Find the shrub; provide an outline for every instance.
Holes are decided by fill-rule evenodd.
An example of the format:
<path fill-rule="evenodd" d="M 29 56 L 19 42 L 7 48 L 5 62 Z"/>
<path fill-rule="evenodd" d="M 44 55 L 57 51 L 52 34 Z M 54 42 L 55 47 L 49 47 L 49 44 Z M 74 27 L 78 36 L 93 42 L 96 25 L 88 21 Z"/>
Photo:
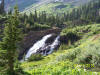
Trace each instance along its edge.
<path fill-rule="evenodd" d="M 97 43 L 89 44 L 85 47 L 81 48 L 84 49 L 82 51 L 77 57 L 79 61 L 77 62 L 84 63 L 90 63 L 94 64 L 98 66 L 100 66 L 100 44 L 96 42 Z M 99 40 L 99 42 L 100 42 L 100 41 Z"/>
<path fill-rule="evenodd" d="M 61 39 L 60 40 L 63 44 L 67 44 L 70 45 L 74 43 L 75 42 L 80 39 L 80 36 L 77 36 L 79 35 L 74 32 L 70 31 L 68 32 L 64 35 L 61 35 Z"/>
<path fill-rule="evenodd" d="M 65 50 L 69 48 L 68 45 L 64 44 L 61 44 L 59 48 L 59 50 Z"/>
<path fill-rule="evenodd" d="M 4 65 L 7 64 L 7 61 L 5 57 L 7 56 L 6 53 L 6 51 L 5 50 L 1 50 L 0 48 L 0 66 L 2 67 L 6 66 Z"/>
<path fill-rule="evenodd" d="M 94 64 L 96 66 L 100 66 L 100 42 L 99 44 L 100 40 L 96 40 L 94 43 L 93 41 L 85 42 L 85 43 L 80 45 L 79 47 L 75 48 L 67 53 L 66 55 L 68 55 L 65 57 L 71 60 L 75 60 L 73 61 L 77 63 L 88 64 Z"/>
<path fill-rule="evenodd" d="M 85 35 L 86 33 L 86 36 L 88 32 L 89 33 L 96 34 L 100 32 L 100 24 L 92 24 L 94 25 L 81 26 L 77 26 L 73 28 L 68 28 L 70 29 L 67 28 L 63 29 L 61 33 L 61 35 L 68 35 L 68 33 L 72 33 L 77 35 L 81 37 Z"/>
<path fill-rule="evenodd" d="M 74 60 L 77 56 L 77 55 L 81 53 L 81 49 L 77 48 L 72 49 L 74 50 L 69 51 L 66 55 L 67 55 L 67 59 Z"/>
<path fill-rule="evenodd" d="M 40 30 L 49 29 L 51 27 L 49 25 L 45 25 L 44 23 L 44 25 L 36 23 L 30 27 L 32 28 L 30 29 L 36 30 Z"/>
<path fill-rule="evenodd" d="M 56 61 L 62 61 L 66 60 L 67 56 L 68 55 L 62 54 L 56 57 Z"/>
<path fill-rule="evenodd" d="M 32 54 L 30 58 L 28 59 L 29 63 L 31 61 L 37 61 L 43 59 L 43 56 L 40 54 Z"/>

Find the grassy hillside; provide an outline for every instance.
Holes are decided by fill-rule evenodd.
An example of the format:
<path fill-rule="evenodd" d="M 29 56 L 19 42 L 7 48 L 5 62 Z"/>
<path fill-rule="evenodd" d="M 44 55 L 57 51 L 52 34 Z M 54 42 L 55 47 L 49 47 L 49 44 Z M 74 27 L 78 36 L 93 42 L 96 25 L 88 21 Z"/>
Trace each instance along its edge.
<path fill-rule="evenodd" d="M 47 11 L 49 13 L 62 13 L 66 12 L 72 8 L 73 8 L 75 7 L 71 4 L 63 3 L 51 3 L 43 5 L 41 7 L 36 10 L 41 11 Z"/>
<path fill-rule="evenodd" d="M 74 7 L 72 4 L 67 4 L 67 3 L 58 3 L 58 2 L 57 3 L 48 3 L 48 4 L 43 4 L 43 5 L 41 5 L 40 7 L 36 7 L 37 11 L 40 12 L 40 11 L 46 11 L 47 13 L 57 13 L 58 12 L 59 13 L 65 12 Z M 25 9 L 23 12 L 25 12 L 25 13 L 29 13 L 34 11 L 34 8 L 32 7 L 32 8 L 30 7 L 28 9 Z M 33 6 L 34 6 L 34 5 Z"/>
<path fill-rule="evenodd" d="M 65 74 L 72 75 L 100 75 L 99 70 L 100 72 L 99 68 L 100 64 L 100 58 L 99 54 L 100 50 L 100 24 L 91 24 L 93 25 L 82 26 L 78 26 L 74 28 L 65 28 L 61 33 L 62 36 L 68 36 L 70 32 L 70 34 L 75 34 L 81 38 L 81 39 L 74 43 L 69 45 L 61 45 L 61 46 L 57 52 L 55 52 L 52 54 L 45 57 L 44 58 L 44 59 L 37 61 L 29 62 L 25 62 L 20 65 L 23 67 L 24 71 L 29 73 L 31 75 L 35 74 L 38 75 L 43 75 L 41 74 L 47 75 L 45 74 L 52 75 L 67 75 Z M 69 37 L 71 37 L 70 35 Z M 72 41 L 71 39 L 70 41 Z"/>
<path fill-rule="evenodd" d="M 23 12 L 27 13 L 32 12 L 36 9 L 39 11 L 46 11 L 48 13 L 60 13 L 58 12 L 62 13 L 68 11 L 69 11 L 69 7 L 70 9 L 76 7 L 85 3 L 89 2 L 91 0 L 81 0 L 83 1 L 78 0 L 72 1 L 74 0 L 67 1 L 69 0 L 65 0 L 61 2 L 59 1 L 56 2 L 52 0 L 47 0 L 43 1 L 43 0 L 39 2 L 39 3 L 31 5 L 24 10 Z"/>
<path fill-rule="evenodd" d="M 63 13 L 61 12 L 65 12 L 69 10 L 69 8 L 71 8 L 84 4 L 89 2 L 90 1 L 92 0 L 80 0 L 82 1 L 78 0 L 73 0 L 75 1 L 71 0 L 70 1 L 68 0 L 29 0 L 31 1 L 25 0 L 18 1 L 14 0 L 5 0 L 5 10 L 7 10 L 11 8 L 12 10 L 13 8 L 16 4 L 17 4 L 19 8 L 19 10 L 27 13 L 32 12 L 36 9 L 39 11 L 47 11 L 49 13 L 56 13 L 54 12 L 58 13 L 57 12 Z"/>

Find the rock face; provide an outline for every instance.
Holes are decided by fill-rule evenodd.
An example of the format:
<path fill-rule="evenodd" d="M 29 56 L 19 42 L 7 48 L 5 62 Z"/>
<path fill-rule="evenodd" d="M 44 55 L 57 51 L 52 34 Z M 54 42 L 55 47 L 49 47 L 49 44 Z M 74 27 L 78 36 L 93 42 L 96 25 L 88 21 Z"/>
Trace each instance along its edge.
<path fill-rule="evenodd" d="M 51 29 L 42 31 L 32 31 L 27 34 L 22 41 L 20 45 L 21 49 L 19 53 L 19 60 L 22 59 L 23 55 L 27 53 L 30 47 L 34 46 L 32 45 L 34 44 L 39 40 L 46 35 L 51 34 L 53 34 L 52 37 L 48 38 L 48 41 L 47 39 L 46 43 L 50 43 L 49 44 L 53 42 L 59 33 L 60 33 L 61 29 L 57 29 L 59 28 L 55 29 Z M 47 47 L 48 49 L 50 48 L 48 47 Z"/>

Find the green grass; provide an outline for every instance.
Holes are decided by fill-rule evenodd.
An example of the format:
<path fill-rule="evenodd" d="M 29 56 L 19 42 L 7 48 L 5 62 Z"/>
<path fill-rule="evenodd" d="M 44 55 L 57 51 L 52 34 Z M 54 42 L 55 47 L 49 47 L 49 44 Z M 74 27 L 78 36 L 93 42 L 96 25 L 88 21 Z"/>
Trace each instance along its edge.
<path fill-rule="evenodd" d="M 87 72 L 83 69 L 80 69 L 78 66 L 73 68 L 74 65 L 70 62 L 67 60 L 68 61 L 55 62 L 45 65 L 42 66 L 34 69 L 32 71 L 31 69 L 27 72 L 33 75 L 96 75 L 96 74 L 91 72 Z"/>
<path fill-rule="evenodd" d="M 32 75 L 36 74 L 36 75 L 40 74 L 38 75 L 43 75 L 41 74 L 45 75 L 47 74 L 50 75 L 67 75 L 65 74 L 72 75 L 96 75 L 95 72 L 87 71 L 84 70 L 86 69 L 79 67 L 77 67 L 74 65 L 78 63 L 73 63 L 70 61 L 65 59 L 68 59 L 68 57 L 66 57 L 71 55 L 71 57 L 76 50 L 77 52 L 76 48 L 72 48 L 74 49 L 62 50 L 60 50 L 56 52 L 55 52 L 52 54 L 46 57 L 45 58 L 45 59 L 38 61 L 30 62 L 26 62 L 22 63 L 22 66 L 25 72 L 27 72 Z M 87 45 L 90 41 L 89 39 L 88 41 L 83 43 L 83 44 L 78 47 L 78 48 L 82 49 L 83 47 L 83 50 L 86 45 L 87 47 Z M 80 52 L 79 56 L 81 57 L 82 54 Z M 99 73 L 97 74 L 99 75 Z M 70 53 L 72 54 L 69 54 Z"/>
<path fill-rule="evenodd" d="M 36 8 L 38 12 L 45 11 L 50 14 L 52 13 L 56 13 L 54 14 L 58 13 L 62 13 L 66 12 L 64 13 L 69 12 L 69 9 L 71 12 L 72 9 L 77 7 L 78 6 L 74 6 L 70 3 L 62 3 L 58 2 L 60 3 L 52 3 L 44 4 L 40 6 L 36 7 Z M 31 12 L 35 13 L 34 12 L 34 6 L 36 5 L 32 5 L 29 9 L 24 10 L 23 13 L 26 12 L 28 14 Z"/>
<path fill-rule="evenodd" d="M 49 4 L 41 6 L 38 10 L 41 11 L 47 11 L 47 13 L 58 13 L 56 12 L 61 13 L 63 12 L 61 11 L 65 12 L 68 11 L 71 7 L 71 5 L 69 4 L 56 3 L 49 3 Z M 66 7 L 60 8 L 60 7 L 64 5 Z"/>
<path fill-rule="evenodd" d="M 78 2 L 77 0 L 73 1 L 72 0 L 61 2 L 52 2 L 49 0 L 44 0 L 46 1 L 43 0 L 41 1 L 40 2 L 35 4 L 35 3 L 32 5 L 31 5 L 24 10 L 23 13 L 27 12 L 25 13 L 29 14 L 31 12 L 35 13 L 33 12 L 36 8 L 38 11 L 38 12 L 43 11 L 45 11 L 50 14 L 51 13 L 56 14 L 57 13 L 61 13 L 65 12 L 65 13 L 70 11 L 74 8 L 76 8 L 81 5 L 85 3 L 87 3 L 91 0 L 84 0 L 84 3 L 83 0 L 81 1 L 79 0 Z M 50 1 L 50 2 L 49 3 L 49 1 Z"/>
<path fill-rule="evenodd" d="M 26 62 L 22 63 L 22 68 L 23 66 L 24 71 L 32 75 L 97 75 L 93 72 L 89 71 L 85 71 L 85 69 L 83 69 L 77 66 L 77 68 L 74 63 L 73 63 L 68 60 L 57 60 L 58 56 L 65 54 L 67 54 L 68 51 L 64 50 L 64 51 L 59 50 L 59 51 L 52 54 L 46 57 L 45 56 L 45 60 L 41 60 L 36 62 Z"/>
<path fill-rule="evenodd" d="M 67 52 L 66 50 L 61 51 L 60 49 L 59 51 L 55 52 L 52 54 L 45 57 L 43 57 L 45 58 L 39 61 L 27 62 L 22 63 L 22 65 L 21 66 L 25 69 L 36 66 L 45 65 L 47 63 L 51 62 L 55 59 L 57 59 L 55 58 L 61 54 L 63 54 Z"/>

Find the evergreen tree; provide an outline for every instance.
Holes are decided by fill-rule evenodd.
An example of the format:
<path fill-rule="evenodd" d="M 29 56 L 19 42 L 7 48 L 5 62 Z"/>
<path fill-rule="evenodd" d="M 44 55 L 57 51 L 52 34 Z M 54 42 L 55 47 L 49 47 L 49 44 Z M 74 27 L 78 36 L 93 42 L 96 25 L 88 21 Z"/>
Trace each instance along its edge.
<path fill-rule="evenodd" d="M 19 31 L 18 27 L 19 23 L 19 19 L 18 16 L 19 14 L 17 6 L 16 5 L 14 13 L 12 16 L 11 14 L 5 26 L 4 33 L 5 37 L 4 35 L 3 42 L 3 49 L 7 51 L 6 53 L 7 57 L 6 55 L 8 61 L 7 66 L 8 64 L 8 71 L 9 75 L 14 75 L 15 71 L 14 68 L 14 64 L 16 60 L 16 53 L 17 49 L 16 51 L 17 47 L 17 43 L 19 38 Z"/>
<path fill-rule="evenodd" d="M 36 22 L 38 21 L 37 10 L 35 10 L 34 19 L 35 23 Z"/>

